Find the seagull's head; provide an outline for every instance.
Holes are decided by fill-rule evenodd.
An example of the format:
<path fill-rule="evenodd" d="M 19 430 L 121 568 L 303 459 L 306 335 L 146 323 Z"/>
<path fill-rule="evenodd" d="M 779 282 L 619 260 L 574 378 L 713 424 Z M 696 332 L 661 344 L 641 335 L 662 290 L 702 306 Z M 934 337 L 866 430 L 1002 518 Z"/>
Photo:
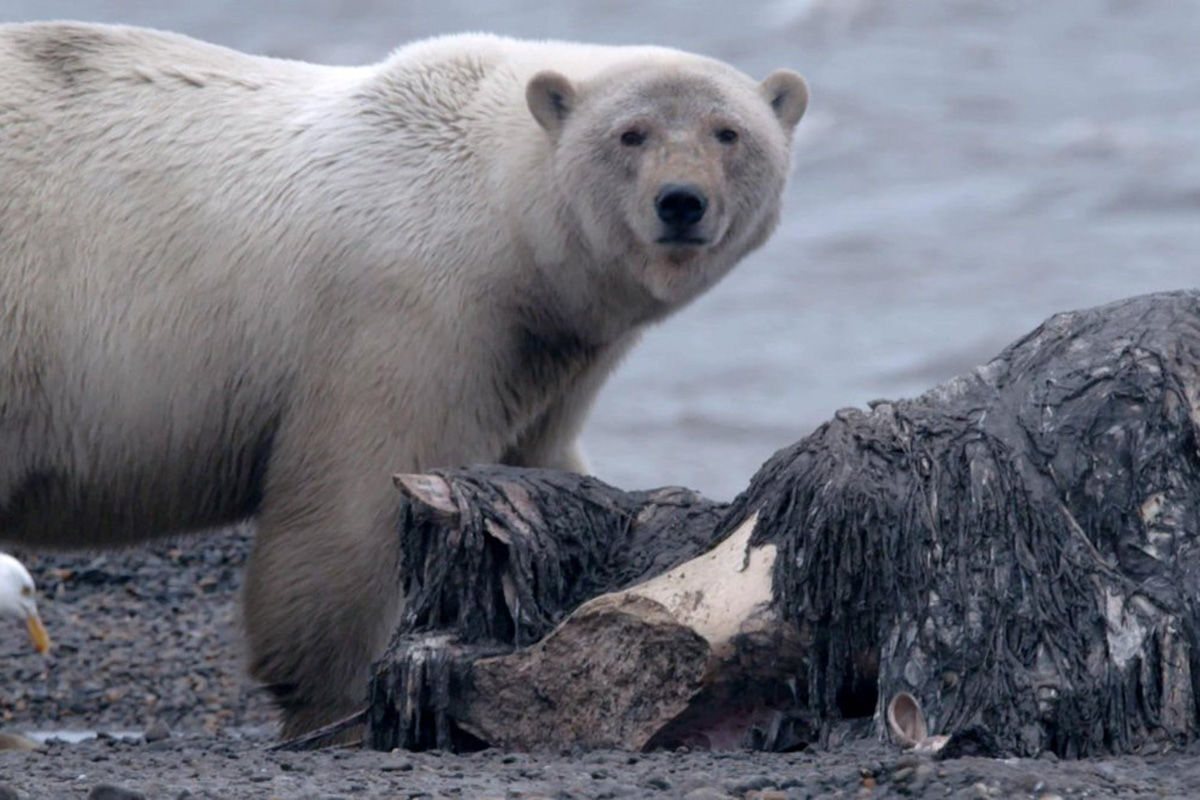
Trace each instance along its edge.
<path fill-rule="evenodd" d="M 46 653 L 50 646 L 50 639 L 38 613 L 33 579 L 23 565 L 13 557 L 0 552 L 0 617 L 13 617 L 19 619 L 25 623 L 38 653 Z"/>

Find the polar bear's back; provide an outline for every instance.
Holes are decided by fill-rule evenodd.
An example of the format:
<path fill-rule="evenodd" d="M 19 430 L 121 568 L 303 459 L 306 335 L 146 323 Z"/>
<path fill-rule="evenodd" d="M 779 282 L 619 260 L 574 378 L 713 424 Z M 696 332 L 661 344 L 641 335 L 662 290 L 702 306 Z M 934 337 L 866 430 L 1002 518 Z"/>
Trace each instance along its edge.
<path fill-rule="evenodd" d="M 130 237 L 129 220 L 148 219 L 186 207 L 223 186 L 223 170 L 232 175 L 256 136 L 278 142 L 279 107 L 317 78 L 309 65 L 246 55 L 174 34 L 136 28 L 68 23 L 32 23 L 0 26 L 0 128 L 4 139 L 0 154 L 0 220 L 9 231 L 32 233 L 41 226 L 85 221 L 74 230 L 121 229 Z M 9 255 L 5 269 L 19 269 Z"/>
<path fill-rule="evenodd" d="M 175 80 L 199 86 L 214 81 L 239 82 L 241 76 L 249 86 L 271 79 L 294 79 L 309 66 L 299 62 L 254 56 L 170 32 L 127 26 L 66 22 L 37 22 L 0 25 L 0 84 L 10 91 L 81 95 L 115 88 L 124 83 L 130 86 Z"/>

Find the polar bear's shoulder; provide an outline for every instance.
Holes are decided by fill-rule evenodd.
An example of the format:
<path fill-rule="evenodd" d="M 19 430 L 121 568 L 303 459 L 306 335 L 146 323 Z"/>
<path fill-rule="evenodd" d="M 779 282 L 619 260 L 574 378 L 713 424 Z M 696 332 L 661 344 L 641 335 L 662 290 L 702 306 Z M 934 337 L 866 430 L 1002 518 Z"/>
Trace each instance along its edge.
<path fill-rule="evenodd" d="M 395 50 L 378 68 L 382 74 L 421 70 L 467 69 L 474 78 L 493 74 L 521 83 L 537 72 L 550 69 L 563 73 L 573 80 L 585 80 L 613 66 L 632 62 L 665 64 L 702 60 L 700 56 L 665 47 L 634 45 L 607 45 L 557 40 L 526 40 L 484 33 L 464 33 L 445 35 L 412 42 Z"/>

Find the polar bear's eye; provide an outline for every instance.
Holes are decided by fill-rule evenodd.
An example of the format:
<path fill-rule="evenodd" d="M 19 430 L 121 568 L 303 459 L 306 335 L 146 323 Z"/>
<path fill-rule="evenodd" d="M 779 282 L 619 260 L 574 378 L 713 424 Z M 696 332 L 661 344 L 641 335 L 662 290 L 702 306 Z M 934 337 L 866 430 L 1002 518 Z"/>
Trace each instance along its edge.
<path fill-rule="evenodd" d="M 735 143 L 740 136 L 736 130 L 729 128 L 724 128 L 717 131 L 715 135 L 719 142 L 727 145 Z"/>
<path fill-rule="evenodd" d="M 635 129 L 630 129 L 623 132 L 620 137 L 621 144 L 627 147 L 637 147 L 644 143 L 646 137 L 645 133 Z"/>

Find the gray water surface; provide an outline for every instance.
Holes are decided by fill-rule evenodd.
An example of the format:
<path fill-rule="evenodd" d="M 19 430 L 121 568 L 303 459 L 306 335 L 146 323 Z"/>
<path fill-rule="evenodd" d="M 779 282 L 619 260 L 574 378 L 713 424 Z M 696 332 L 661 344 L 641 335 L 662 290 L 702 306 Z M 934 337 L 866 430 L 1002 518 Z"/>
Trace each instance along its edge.
<path fill-rule="evenodd" d="M 182 3 L 117 0 L 0 0 L 0 20 L 64 18 L 133 23 L 171 29 L 247 51 L 336 63 L 370 63 L 413 37 L 470 30 L 615 43 L 646 42 L 676 46 L 721 58 L 757 76 L 784 65 L 806 74 L 814 95 L 800 127 L 795 165 L 780 231 L 715 290 L 647 335 L 603 391 L 584 441 L 597 474 L 623 487 L 685 484 L 722 499 L 736 494 L 764 459 L 846 405 L 915 394 L 984 360 L 1052 313 L 1150 291 L 1197 286 L 1200 215 L 1200 5 L 1189 0 L 824 0 L 641 2 L 609 0 L 388 3 L 381 0 L 216 0 Z"/>

